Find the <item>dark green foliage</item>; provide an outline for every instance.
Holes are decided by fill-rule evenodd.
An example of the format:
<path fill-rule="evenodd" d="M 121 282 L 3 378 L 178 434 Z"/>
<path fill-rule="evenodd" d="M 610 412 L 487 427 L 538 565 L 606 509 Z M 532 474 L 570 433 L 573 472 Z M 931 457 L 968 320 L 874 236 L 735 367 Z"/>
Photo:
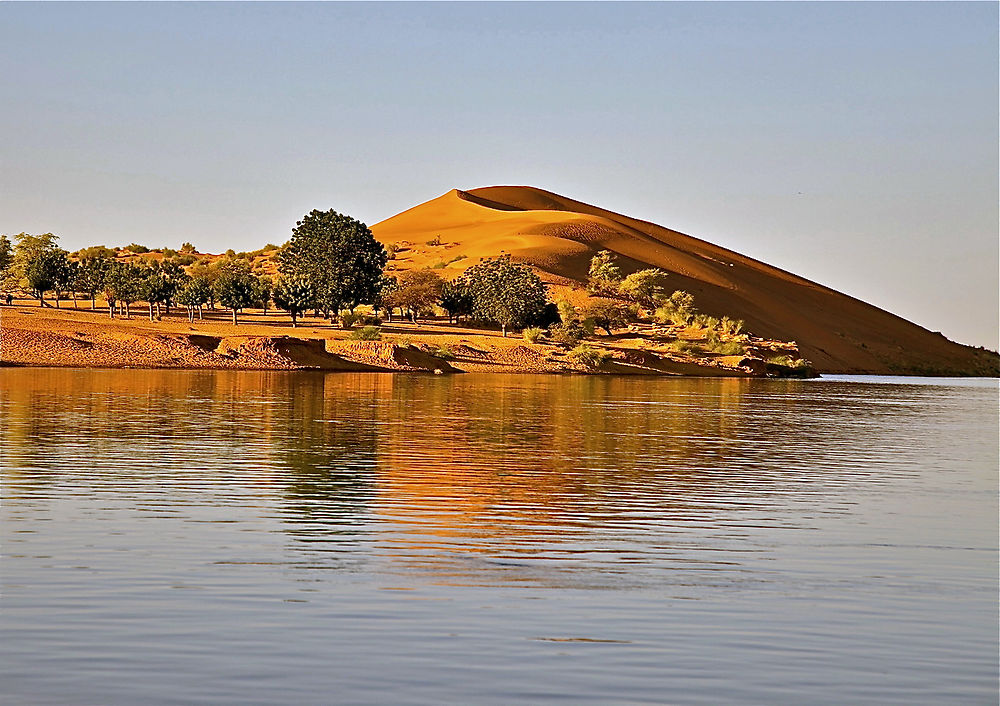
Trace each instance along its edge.
<path fill-rule="evenodd" d="M 384 248 L 374 237 L 365 224 L 331 210 L 325 212 L 313 210 L 297 223 L 292 232 L 292 238 L 277 257 L 279 269 L 282 275 L 306 277 L 312 286 L 316 305 L 328 312 L 336 313 L 346 306 L 352 308 L 360 304 L 374 302 L 382 283 L 381 277 L 387 258 Z"/>
<path fill-rule="evenodd" d="M 192 243 L 188 242 L 184 242 L 180 248 L 180 253 L 191 254 L 198 252 L 195 247 Z"/>
<path fill-rule="evenodd" d="M 463 276 L 443 284 L 440 299 L 440 303 L 449 316 L 449 323 L 453 318 L 472 314 L 473 304 L 472 295 L 467 279 Z"/>
<path fill-rule="evenodd" d="M 592 320 L 595 326 L 603 329 L 611 336 L 612 329 L 623 327 L 636 320 L 637 313 L 634 307 L 619 301 L 607 299 L 598 299 L 590 302 L 581 314 L 586 318 Z"/>
<path fill-rule="evenodd" d="M 578 321 L 573 320 L 565 324 L 555 324 L 549 327 L 549 336 L 554 343 L 560 344 L 566 346 L 574 346 L 580 342 L 584 337 L 586 332 L 582 326 Z"/>
<path fill-rule="evenodd" d="M 149 253 L 150 249 L 142 244 L 132 243 L 127 246 L 124 249 L 134 254 L 142 254 Z"/>
<path fill-rule="evenodd" d="M 280 308 L 288 311 L 292 319 L 293 328 L 297 325 L 297 319 L 300 314 L 315 305 L 315 297 L 312 285 L 307 276 L 300 275 L 293 275 L 279 278 L 273 287 L 272 296 L 274 303 Z"/>
<path fill-rule="evenodd" d="M 527 325 L 534 327 L 547 328 L 562 321 L 559 309 L 556 304 L 549 302 L 538 312 L 527 321 Z"/>
<path fill-rule="evenodd" d="M 232 311 L 234 325 L 238 325 L 238 312 L 254 303 L 257 284 L 257 280 L 244 262 L 231 262 L 220 267 L 218 276 L 213 285 L 215 296 L 220 303 Z"/>
<path fill-rule="evenodd" d="M 257 276 L 256 279 L 254 293 L 254 304 L 263 309 L 265 315 L 271 301 L 273 284 L 270 278 L 266 276 Z"/>
<path fill-rule="evenodd" d="M 109 314 L 113 319 L 116 302 L 122 306 L 126 317 L 130 317 L 130 305 L 141 298 L 144 274 L 142 269 L 135 265 L 125 262 L 113 262 L 107 271 L 104 282 L 104 293 L 109 305 Z"/>
<path fill-rule="evenodd" d="M 546 303 L 546 290 L 540 279 L 528 265 L 513 263 L 508 254 L 499 258 L 487 259 L 468 269 L 465 274 L 473 300 L 473 316 L 501 325 L 504 336 L 508 327 L 521 328 L 541 312 Z"/>
<path fill-rule="evenodd" d="M 113 258 L 98 255 L 83 258 L 79 263 L 75 283 L 76 291 L 89 296 L 92 301 L 92 309 L 96 307 L 96 295 L 103 290 L 105 277 L 113 262 Z"/>

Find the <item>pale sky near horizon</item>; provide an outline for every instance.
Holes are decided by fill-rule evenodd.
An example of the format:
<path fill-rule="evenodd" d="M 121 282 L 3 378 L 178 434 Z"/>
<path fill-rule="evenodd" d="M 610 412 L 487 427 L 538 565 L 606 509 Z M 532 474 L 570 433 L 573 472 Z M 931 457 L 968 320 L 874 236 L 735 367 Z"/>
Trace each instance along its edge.
<path fill-rule="evenodd" d="M 961 342 L 998 348 L 998 4 L 935 3 L 171 4 L 0 4 L 0 9 L 0 130 L 0 233 L 55 232 L 66 249 L 137 242 L 156 247 L 190 241 L 206 251 L 247 250 L 286 240 L 295 221 L 312 208 L 333 208 L 372 224 L 454 188 L 525 183 L 694 235 L 848 293 Z"/>

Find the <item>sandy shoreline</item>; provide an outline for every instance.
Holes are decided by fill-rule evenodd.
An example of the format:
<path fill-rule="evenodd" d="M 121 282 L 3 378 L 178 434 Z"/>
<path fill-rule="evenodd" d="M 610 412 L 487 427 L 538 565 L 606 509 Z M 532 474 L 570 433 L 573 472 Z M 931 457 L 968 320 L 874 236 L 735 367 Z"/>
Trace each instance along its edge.
<path fill-rule="evenodd" d="M 292 328 L 287 316 L 277 312 L 247 312 L 236 327 L 225 311 L 206 312 L 206 319 L 189 324 L 184 313 L 176 312 L 155 322 L 134 313 L 130 320 L 109 319 L 106 311 L 77 308 L 65 302 L 60 309 L 27 305 L 0 308 L 0 365 L 10 367 L 61 367 L 135 369 L 337 370 L 344 371 L 443 373 L 535 373 L 558 374 L 587 373 L 721 377 L 750 377 L 763 373 L 740 367 L 735 357 L 710 359 L 658 353 L 641 334 L 627 332 L 586 341 L 590 346 L 608 352 L 609 360 L 593 370 L 573 360 L 565 348 L 550 344 L 533 344 L 515 336 L 502 337 L 499 332 L 448 325 L 447 321 L 385 323 L 380 341 L 350 340 L 350 333 L 319 319 L 308 318 L 300 327 Z"/>

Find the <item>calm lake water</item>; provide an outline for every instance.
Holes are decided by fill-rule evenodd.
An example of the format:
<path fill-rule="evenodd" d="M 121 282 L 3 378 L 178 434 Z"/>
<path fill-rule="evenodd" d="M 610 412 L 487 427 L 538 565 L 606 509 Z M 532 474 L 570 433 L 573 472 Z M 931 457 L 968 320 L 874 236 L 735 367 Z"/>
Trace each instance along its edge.
<path fill-rule="evenodd" d="M 997 703 L 998 381 L 847 378 L 806 381 L 527 376 L 423 376 L 319 373 L 1 369 L 2 475 L 0 593 L 0 700 L 5 704 L 651 703 L 914 704 Z"/>

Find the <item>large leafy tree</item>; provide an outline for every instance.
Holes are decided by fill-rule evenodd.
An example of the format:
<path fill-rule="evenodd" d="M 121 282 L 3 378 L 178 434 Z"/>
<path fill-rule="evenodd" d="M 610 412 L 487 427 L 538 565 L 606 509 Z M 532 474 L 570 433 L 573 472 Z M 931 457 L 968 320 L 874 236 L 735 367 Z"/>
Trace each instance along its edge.
<path fill-rule="evenodd" d="M 58 248 L 57 243 L 58 237 L 50 233 L 34 235 L 23 232 L 15 236 L 16 243 L 14 247 L 12 262 L 10 266 L 21 285 L 33 291 L 41 306 L 45 306 L 44 294 L 58 285 L 63 280 L 68 260 L 66 252 Z"/>
<path fill-rule="evenodd" d="M 365 224 L 333 210 L 325 211 L 313 210 L 297 223 L 292 232 L 292 237 L 277 257 L 280 273 L 285 277 L 295 276 L 307 278 L 312 286 L 316 303 L 326 314 L 337 313 L 346 306 L 352 309 L 361 303 L 373 303 L 379 292 L 382 271 L 387 261 L 386 252 Z"/>
<path fill-rule="evenodd" d="M 547 300 L 545 287 L 535 272 L 528 265 L 511 262 L 509 254 L 498 258 L 487 259 L 468 269 L 465 274 L 473 300 L 473 315 L 500 325 L 505 337 L 508 328 L 521 328 L 544 309 Z"/>

